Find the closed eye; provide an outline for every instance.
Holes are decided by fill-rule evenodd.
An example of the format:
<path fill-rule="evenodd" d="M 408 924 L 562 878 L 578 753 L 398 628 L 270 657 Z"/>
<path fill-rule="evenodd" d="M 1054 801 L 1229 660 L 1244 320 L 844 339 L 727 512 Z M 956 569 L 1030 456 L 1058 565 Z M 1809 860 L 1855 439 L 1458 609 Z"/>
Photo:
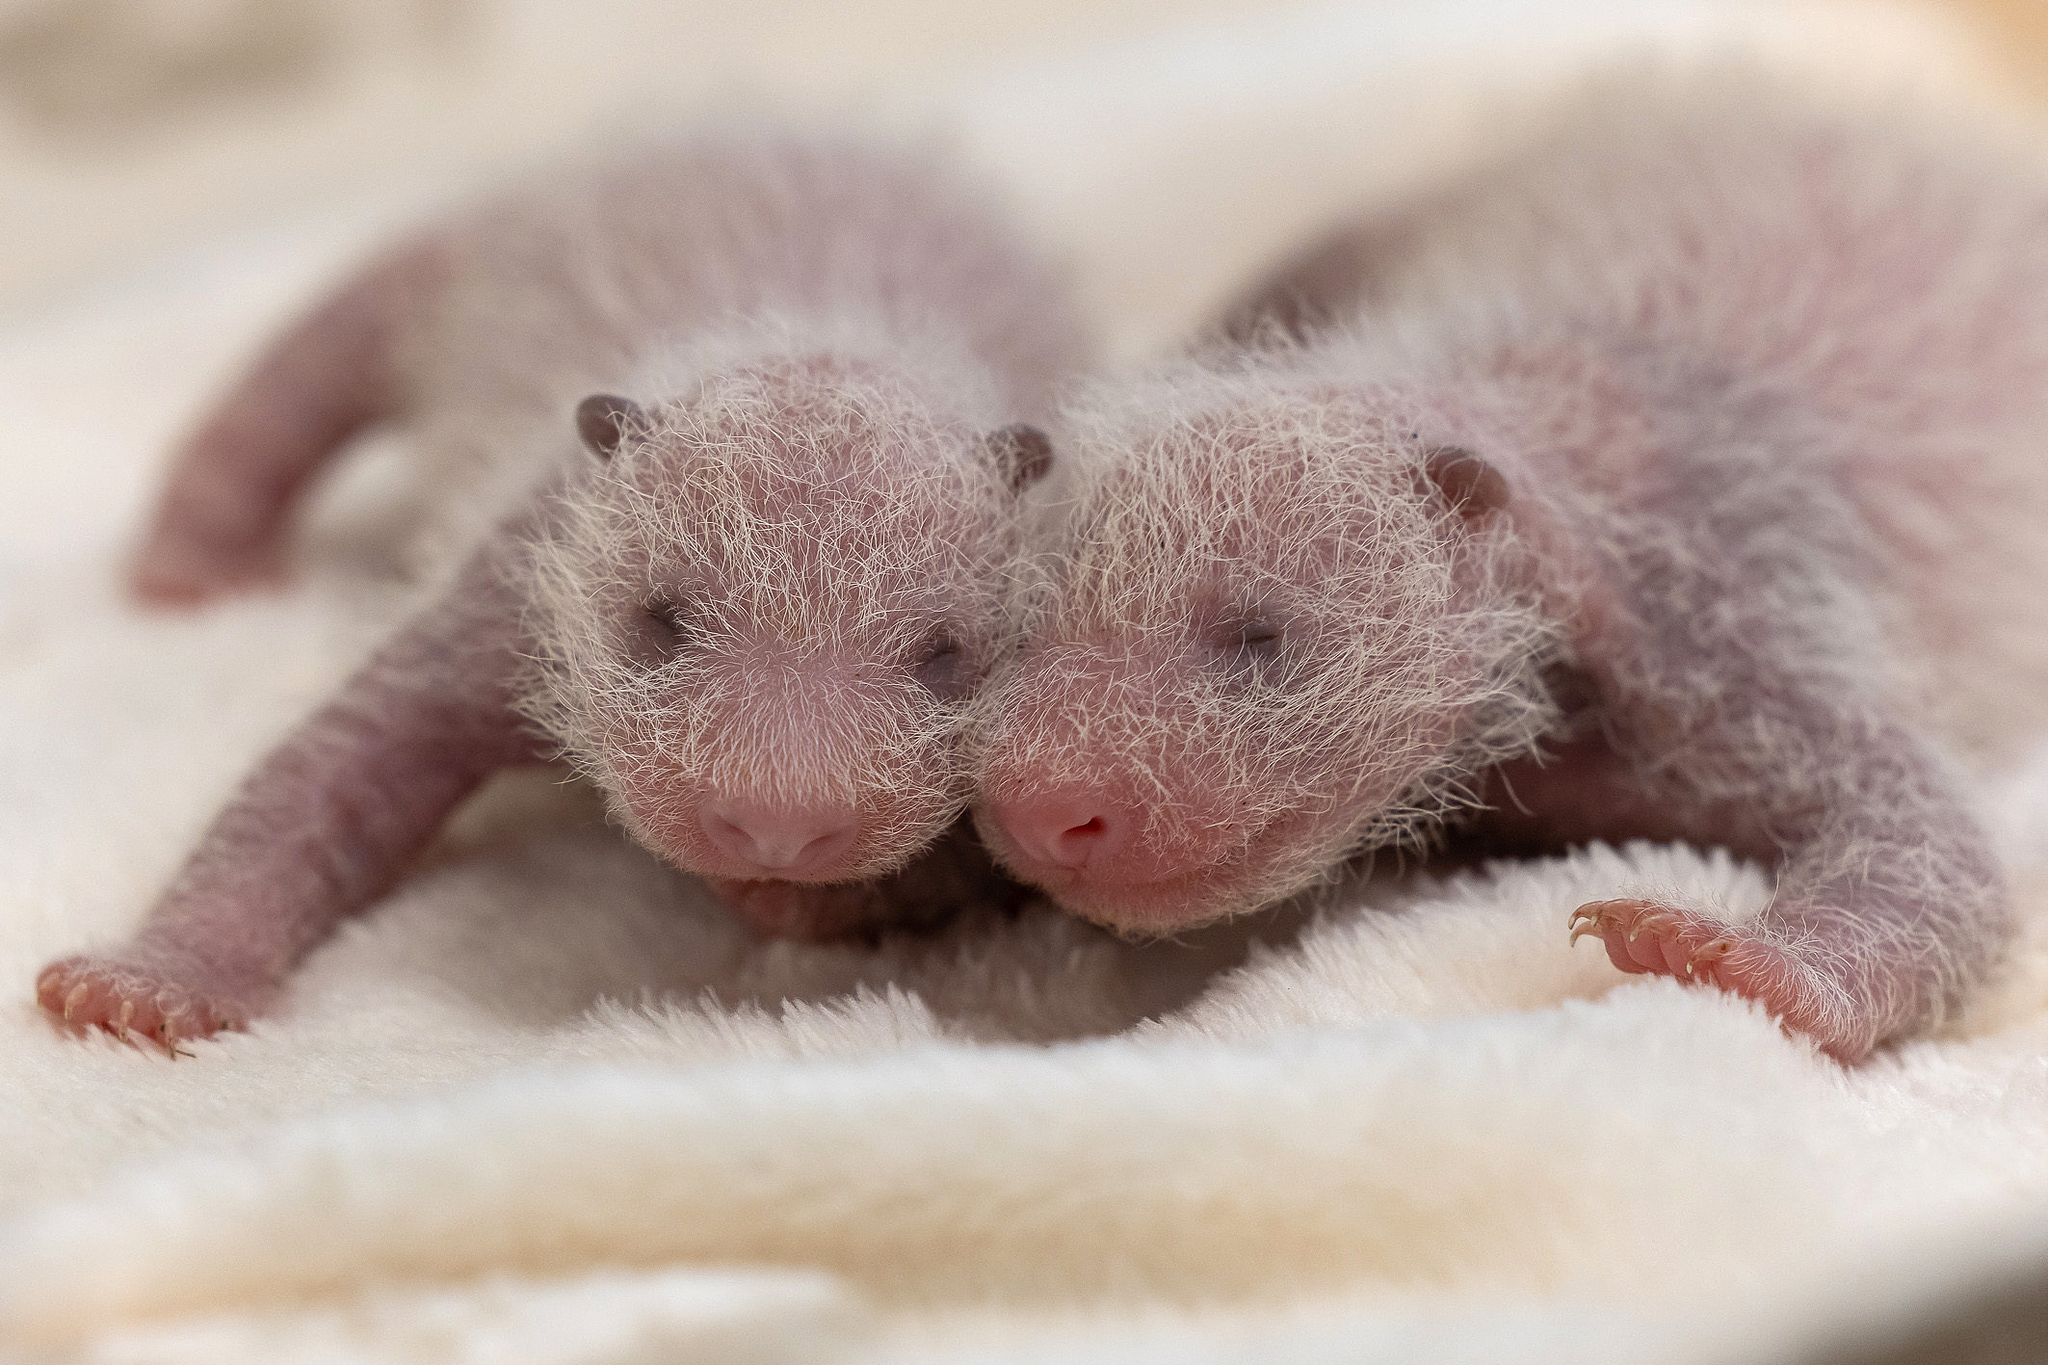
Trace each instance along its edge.
<path fill-rule="evenodd" d="M 680 639 L 690 630 L 690 625 L 681 607 L 669 600 L 655 599 L 645 604 L 644 611 L 656 626 Z"/>
<path fill-rule="evenodd" d="M 962 701 L 972 692 L 975 680 L 970 664 L 956 636 L 949 628 L 941 627 L 925 639 L 910 666 L 911 675 L 940 701 Z"/>
<path fill-rule="evenodd" d="M 1237 634 L 1235 646 L 1238 651 L 1247 655 L 1270 657 L 1279 654 L 1282 641 L 1282 631 L 1278 625 L 1262 622 L 1245 624 Z"/>
<path fill-rule="evenodd" d="M 699 647 L 703 642 L 703 632 L 686 607 L 668 596 L 654 596 L 643 602 L 625 641 L 627 652 L 639 662 L 649 667 L 658 667 L 684 650 Z"/>
<path fill-rule="evenodd" d="M 1202 633 L 1202 642 L 1213 666 L 1266 680 L 1285 654 L 1286 638 L 1284 626 L 1278 619 L 1263 612 L 1236 613 Z"/>

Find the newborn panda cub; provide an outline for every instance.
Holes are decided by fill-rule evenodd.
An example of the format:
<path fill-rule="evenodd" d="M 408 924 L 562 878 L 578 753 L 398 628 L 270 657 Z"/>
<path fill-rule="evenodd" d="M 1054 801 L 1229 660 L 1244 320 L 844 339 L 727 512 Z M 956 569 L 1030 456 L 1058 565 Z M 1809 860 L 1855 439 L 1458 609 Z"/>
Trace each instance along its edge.
<path fill-rule="evenodd" d="M 2048 574 L 2048 311 L 2048 182 L 2035 167 L 1929 125 L 1820 111 L 1751 74 L 1610 80 L 1505 162 L 1387 222 L 1358 223 L 1298 260 L 1230 315 L 1254 337 L 1083 395 L 1062 418 L 1070 438 L 1038 512 L 1039 571 L 1022 607 L 1026 644 L 980 697 L 978 826 L 1000 862 L 1082 917 L 1157 934 L 1261 906 L 1325 880 L 1354 855 L 1456 824 L 1498 849 L 1644 837 L 1725 845 L 1775 867 L 1775 897 L 1756 920 L 1655 888 L 1581 907 L 1571 920 L 1622 968 L 1710 984 L 1752 998 L 1842 1060 L 1950 1017 L 2011 936 L 2006 888 L 1957 764 L 2044 717 L 2048 651 L 2037 595 Z"/>
<path fill-rule="evenodd" d="M 1015 898 L 966 829 L 962 709 L 1000 649 L 1001 580 L 1017 548 L 1016 495 L 1046 470 L 1051 452 L 1032 420 L 1084 347 L 1059 274 L 1017 236 L 984 187 L 935 156 L 792 131 L 720 132 L 493 204 L 423 234 L 370 268 L 263 357 L 187 446 L 133 571 L 143 597 L 185 602 L 279 575 L 291 505 L 348 434 L 377 420 L 408 421 L 426 455 L 477 477 L 469 497 L 504 507 L 499 524 L 441 594 L 248 777 L 129 944 L 52 964 L 38 981 L 41 1005 L 68 1020 L 171 1043 L 248 1021 L 307 950 L 391 884 L 459 802 L 497 767 L 563 753 L 607 793 L 615 816 L 650 850 L 709 879 L 766 932 L 815 937 L 942 913 L 975 898 Z"/>

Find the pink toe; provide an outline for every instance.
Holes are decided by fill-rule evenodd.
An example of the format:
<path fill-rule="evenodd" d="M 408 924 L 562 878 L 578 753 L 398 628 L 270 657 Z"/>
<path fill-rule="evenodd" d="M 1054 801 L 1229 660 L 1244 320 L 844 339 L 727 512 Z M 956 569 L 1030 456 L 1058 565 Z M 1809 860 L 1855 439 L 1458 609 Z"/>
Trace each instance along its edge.
<path fill-rule="evenodd" d="M 1690 953 L 1681 936 L 1673 935 L 1669 937 L 1661 937 L 1657 940 L 1665 963 L 1661 969 L 1680 979 L 1691 979 L 1697 972 L 1689 972 Z"/>
<path fill-rule="evenodd" d="M 1639 926 L 1635 930 L 1633 938 L 1628 941 L 1628 950 L 1638 965 L 1636 970 L 1654 973 L 1663 973 L 1669 970 L 1663 940 L 1658 934 Z"/>
<path fill-rule="evenodd" d="M 1613 965 L 1625 973 L 1639 974 L 1649 969 L 1638 962 L 1633 955 L 1632 946 L 1628 943 L 1625 931 L 1617 929 L 1607 929 L 1602 932 L 1603 941 Z"/>

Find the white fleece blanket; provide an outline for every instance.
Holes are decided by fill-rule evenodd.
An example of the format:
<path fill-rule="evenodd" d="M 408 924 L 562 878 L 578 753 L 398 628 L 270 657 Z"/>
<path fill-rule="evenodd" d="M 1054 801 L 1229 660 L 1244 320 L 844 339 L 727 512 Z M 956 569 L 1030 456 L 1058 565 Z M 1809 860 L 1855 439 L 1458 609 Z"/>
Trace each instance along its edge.
<path fill-rule="evenodd" d="M 412 879 L 310 960 L 275 1017 L 176 1061 L 54 1031 L 28 1001 L 41 961 L 129 926 L 243 768 L 359 658 L 410 599 L 360 547 L 403 450 L 374 455 L 328 500 L 294 591 L 185 618 L 144 617 L 119 602 L 110 572 L 170 435 L 277 314 L 407 203 L 365 200 L 354 212 L 259 228 L 0 330 L 0 706 L 10 721 L 0 772 L 0 1354 L 98 1361 L 476 1361 L 592 1365 L 646 1361 L 1843 1361 L 1963 1311 L 1987 1278 L 2048 1273 L 2048 763 L 2015 740 L 2014 771 L 1984 789 L 2020 882 L 2028 935 L 2010 973 L 1966 1027 L 1844 1071 L 1734 999 L 1614 972 L 1595 943 L 1567 946 L 1565 918 L 1580 902 L 1663 885 L 1753 908 L 1764 879 L 1718 855 L 1643 846 L 1491 868 L 1450 882 L 1386 882 L 1313 923 L 1274 917 L 1137 947 L 1046 912 L 863 949 L 753 942 L 547 771 L 507 775 L 462 815 Z M 1068 238 L 1125 351 L 1163 344 L 1219 290 L 1335 204 L 1391 192 L 1483 143 L 1503 107 L 1633 33 L 1689 49 L 1737 31 L 1830 76 L 1969 67 L 1940 28 L 1871 9 L 1474 2 L 1309 10 L 1103 51 L 936 96 Z"/>

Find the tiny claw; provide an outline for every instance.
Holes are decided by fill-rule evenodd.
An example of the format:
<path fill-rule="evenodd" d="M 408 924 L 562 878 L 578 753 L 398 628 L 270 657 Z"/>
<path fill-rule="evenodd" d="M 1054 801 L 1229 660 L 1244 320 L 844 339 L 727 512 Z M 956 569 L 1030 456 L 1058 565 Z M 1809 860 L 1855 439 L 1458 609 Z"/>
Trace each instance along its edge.
<path fill-rule="evenodd" d="M 62 1014 L 65 1021 L 70 1022 L 77 1007 L 83 1000 L 89 989 L 89 983 L 81 981 L 69 992 L 65 998 Z"/>
<path fill-rule="evenodd" d="M 1590 919 L 1582 923 L 1576 923 L 1572 925 L 1568 943 L 1573 945 L 1583 937 L 1598 932 L 1595 925 Z"/>
<path fill-rule="evenodd" d="M 159 1026 L 156 1032 L 160 1044 L 165 1050 L 169 1058 L 174 1061 L 182 1057 L 188 1058 L 197 1055 L 180 1047 L 180 1039 L 174 1029 L 173 1022 L 168 1016 Z"/>

